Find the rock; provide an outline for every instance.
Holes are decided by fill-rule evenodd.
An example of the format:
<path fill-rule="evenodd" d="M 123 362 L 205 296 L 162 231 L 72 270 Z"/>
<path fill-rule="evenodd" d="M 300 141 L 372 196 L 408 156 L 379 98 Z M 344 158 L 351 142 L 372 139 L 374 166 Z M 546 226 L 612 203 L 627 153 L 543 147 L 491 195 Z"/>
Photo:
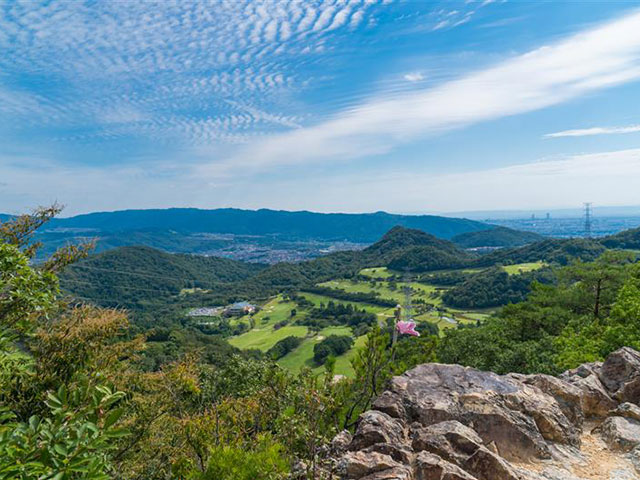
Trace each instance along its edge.
<path fill-rule="evenodd" d="M 640 421 L 622 417 L 609 417 L 593 431 L 598 433 L 609 447 L 615 451 L 628 452 L 632 450 L 640 444 Z"/>
<path fill-rule="evenodd" d="M 384 443 L 377 443 L 361 451 L 368 452 L 376 452 L 388 455 L 398 462 L 405 464 L 409 464 L 412 462 L 414 455 L 413 451 L 407 446 Z"/>
<path fill-rule="evenodd" d="M 459 465 L 462 464 L 481 447 L 483 442 L 479 435 L 473 430 L 457 421 L 446 421 L 426 427 L 419 426 L 412 426 L 412 448 L 415 452 L 426 451 L 435 454 L 448 461 Z"/>
<path fill-rule="evenodd" d="M 408 467 L 397 467 L 392 469 L 374 473 L 365 477 L 362 477 L 361 480 L 413 480 L 411 469 Z"/>
<path fill-rule="evenodd" d="M 568 381 L 578 388 L 582 391 L 582 409 L 586 417 L 602 417 L 606 416 L 608 412 L 617 407 L 617 402 L 611 398 L 608 392 L 600 380 L 598 375 L 593 373 L 584 377 L 580 376 L 569 377 Z"/>
<path fill-rule="evenodd" d="M 385 403 L 398 404 L 401 397 L 405 422 L 417 421 L 425 426 L 444 421 L 455 420 L 472 427 L 486 443 L 494 442 L 502 455 L 515 458 L 548 457 L 549 451 L 544 439 L 575 445 L 578 441 L 577 429 L 564 414 L 554 397 L 545 393 L 534 385 L 528 385 L 514 378 L 454 365 L 427 364 L 419 366 L 392 380 L 390 390 L 393 394 L 385 399 Z"/>
<path fill-rule="evenodd" d="M 524 383 L 535 386 L 545 393 L 552 396 L 557 402 L 559 407 L 569 421 L 578 428 L 581 428 L 584 420 L 584 414 L 582 410 L 582 403 L 581 401 L 582 391 L 577 387 L 565 380 L 545 374 L 525 375 L 511 375 L 518 379 Z"/>
<path fill-rule="evenodd" d="M 634 404 L 627 402 L 621 404 L 615 409 L 609 412 L 608 416 L 618 416 L 632 419 L 640 421 L 640 407 Z"/>
<path fill-rule="evenodd" d="M 373 409 L 383 412 L 394 418 L 401 419 L 406 417 L 406 413 L 401 396 L 391 391 L 385 391 L 375 400 L 372 406 Z"/>
<path fill-rule="evenodd" d="M 330 450 L 333 455 L 336 456 L 343 453 L 347 451 L 348 448 L 352 441 L 353 437 L 348 430 L 343 430 L 334 437 L 330 444 Z"/>
<path fill-rule="evenodd" d="M 631 462 L 635 468 L 635 469 L 640 475 L 640 446 L 637 446 L 628 454 Z"/>
<path fill-rule="evenodd" d="M 603 384 L 612 395 L 621 401 L 626 402 L 638 403 L 640 399 L 640 353 L 628 347 L 624 347 L 608 355 L 599 372 L 599 377 Z"/>
<path fill-rule="evenodd" d="M 401 444 L 405 442 L 404 430 L 401 422 L 380 411 L 371 410 L 362 414 L 352 441 L 349 447 L 350 450 L 360 450 L 377 443 L 397 444 Z"/>
<path fill-rule="evenodd" d="M 417 454 L 414 470 L 414 479 L 417 480 L 478 480 L 457 466 L 447 461 L 436 455 L 424 451 Z"/>
<path fill-rule="evenodd" d="M 346 432 L 340 433 L 326 450 L 336 456 L 326 460 L 327 472 L 338 472 L 341 480 L 583 480 L 587 479 L 630 480 L 640 475 L 640 406 L 633 401 L 640 390 L 640 375 L 635 362 L 640 361 L 640 354 L 630 349 L 615 351 L 604 363 L 587 364 L 564 373 L 558 378 L 545 375 L 500 375 L 455 365 L 427 364 L 421 365 L 390 381 L 389 388 L 374 403 L 374 409 L 362 414 L 353 438 Z M 593 423 L 600 423 L 592 432 L 582 430 Z"/>
<path fill-rule="evenodd" d="M 558 377 L 565 380 L 577 377 L 585 378 L 588 376 L 593 374 L 598 375 L 600 371 L 602 366 L 602 362 L 593 362 L 587 363 L 581 365 L 576 368 L 566 371 Z"/>
<path fill-rule="evenodd" d="M 499 453 L 509 459 L 526 460 L 532 458 L 550 458 L 550 452 L 534 420 L 530 417 L 514 408 L 510 408 L 499 397 L 489 396 L 475 393 L 459 396 L 464 413 L 459 416 L 462 422 L 473 427 L 483 440 L 488 443 L 494 443 Z"/>
<path fill-rule="evenodd" d="M 403 466 L 395 461 L 390 456 L 374 452 L 365 452 L 359 451 L 357 452 L 349 452 L 343 456 L 338 466 L 338 470 L 343 476 L 343 478 L 351 480 L 357 480 L 374 473 L 392 469 Z"/>
<path fill-rule="evenodd" d="M 484 447 L 481 447 L 467 460 L 463 466 L 465 470 L 471 473 L 479 480 L 521 480 L 521 476 L 517 472 L 510 464 Z"/>

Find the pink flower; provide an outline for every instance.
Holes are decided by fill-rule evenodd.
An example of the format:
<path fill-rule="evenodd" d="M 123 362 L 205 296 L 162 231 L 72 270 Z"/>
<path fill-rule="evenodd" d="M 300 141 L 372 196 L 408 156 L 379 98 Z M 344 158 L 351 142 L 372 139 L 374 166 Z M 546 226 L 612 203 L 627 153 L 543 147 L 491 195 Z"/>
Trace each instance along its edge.
<path fill-rule="evenodd" d="M 416 326 L 415 322 L 411 321 L 398 321 L 396 325 L 397 329 L 400 334 L 405 334 L 415 336 L 420 336 L 420 333 L 415 330 L 415 326 Z"/>

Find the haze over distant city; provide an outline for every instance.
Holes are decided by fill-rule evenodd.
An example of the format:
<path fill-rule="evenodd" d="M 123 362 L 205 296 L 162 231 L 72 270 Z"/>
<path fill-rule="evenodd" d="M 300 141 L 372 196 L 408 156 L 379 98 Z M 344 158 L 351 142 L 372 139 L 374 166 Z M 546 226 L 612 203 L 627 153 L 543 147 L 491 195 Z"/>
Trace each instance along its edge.
<path fill-rule="evenodd" d="M 0 2 L 0 212 L 15 213 L 58 200 L 67 206 L 66 215 L 98 210 L 184 206 L 299 209 L 319 211 L 465 212 L 481 210 L 545 211 L 556 208 L 579 208 L 585 200 L 601 206 L 639 205 L 640 158 L 640 9 L 632 2 L 530 2 L 481 0 L 460 2 L 328 1 L 230 1 L 222 2 Z"/>

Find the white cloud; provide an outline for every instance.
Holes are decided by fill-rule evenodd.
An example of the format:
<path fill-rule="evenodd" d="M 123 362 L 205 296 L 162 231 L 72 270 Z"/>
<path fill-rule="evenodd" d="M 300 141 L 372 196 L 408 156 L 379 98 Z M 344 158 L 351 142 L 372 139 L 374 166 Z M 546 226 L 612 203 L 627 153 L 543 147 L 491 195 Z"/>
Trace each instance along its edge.
<path fill-rule="evenodd" d="M 634 205 L 638 203 L 637 185 L 640 180 L 640 149 L 574 155 L 513 166 L 480 170 L 451 174 L 435 174 L 427 169 L 402 173 L 391 167 L 382 171 L 335 175 L 320 182 L 302 179 L 266 185 L 256 182 L 249 192 L 244 192 L 243 199 L 235 199 L 245 207 L 265 206 L 289 209 L 305 209 L 329 212 L 334 211 L 347 211 L 351 212 L 384 210 L 397 212 L 414 211 L 436 212 L 503 209 L 508 204 L 510 209 L 530 209 L 579 206 L 585 201 L 591 201 L 599 205 Z"/>
<path fill-rule="evenodd" d="M 161 164 L 157 162 L 104 169 L 87 166 L 67 166 L 29 156 L 30 167 L 22 158 L 0 158 L 0 176 L 3 180 L 2 201 L 4 211 L 15 213 L 38 204 L 46 205 L 56 200 L 69 206 L 66 214 L 100 210 L 186 206 L 209 208 L 228 206 L 247 208 L 278 208 L 294 210 L 337 211 L 353 212 L 362 211 L 453 211 L 502 209 L 507 202 L 511 209 L 535 209 L 579 205 L 584 201 L 592 201 L 600 205 L 637 205 L 637 185 L 640 180 L 640 149 L 574 155 L 513 166 L 450 174 L 435 174 L 427 169 L 402 173 L 390 166 L 384 170 L 351 173 L 337 172 L 319 182 L 317 177 L 311 176 L 265 182 L 254 178 L 230 178 L 214 182 L 200 175 L 197 168 L 177 161 Z"/>
<path fill-rule="evenodd" d="M 404 79 L 410 82 L 416 82 L 420 81 L 424 79 L 423 75 L 419 72 L 412 72 L 404 75 Z"/>
<path fill-rule="evenodd" d="M 378 97 L 342 112 L 326 122 L 271 137 L 229 158 L 221 164 L 211 165 L 203 170 L 213 174 L 234 168 L 259 167 L 315 161 L 341 160 L 390 151 L 397 144 L 416 138 L 502 117 L 526 113 L 561 103 L 597 90 L 640 79 L 640 10 L 626 16 L 510 59 L 491 67 L 429 89 L 417 90 L 391 97 Z"/>
<path fill-rule="evenodd" d="M 274 118 L 281 116 L 278 112 L 295 105 L 295 97 L 313 78 L 301 65 L 308 65 L 315 61 L 303 52 L 309 45 L 316 53 L 320 44 L 329 46 L 333 36 L 376 14 L 376 6 L 360 2 L 345 4 L 320 0 L 284 2 L 265 0 L 236 0 L 173 2 L 161 0 L 145 2 L 93 2 L 88 0 L 71 2 L 14 2 L 5 5 L 0 1 L 0 113 L 33 126 L 64 128 L 81 126 L 105 131 L 91 134 L 96 138 L 112 135 L 113 123 L 119 123 L 119 135 L 127 134 L 140 139 L 149 132 L 161 132 L 163 125 L 169 130 L 179 117 L 182 124 L 197 124 L 197 129 L 216 128 L 218 118 L 228 116 L 226 112 L 215 112 L 215 108 L 229 98 L 257 105 Z M 3 81 L 8 78 L 8 85 L 18 84 L 24 75 L 44 78 L 59 87 L 44 95 L 41 89 L 25 86 L 20 92 L 3 89 Z M 221 141 L 227 138 L 228 131 L 204 131 L 194 137 Z M 256 134 L 268 130 L 264 124 L 255 124 Z M 182 140 L 189 142 L 194 136 L 188 128 Z M 203 112 L 217 118 L 210 122 Z M 196 119 L 189 117 L 195 109 Z"/>
<path fill-rule="evenodd" d="M 547 134 L 543 136 L 549 138 L 570 137 L 593 136 L 597 135 L 620 134 L 640 132 L 640 125 L 628 125 L 630 126 L 616 127 L 593 127 L 587 128 L 566 130 Z"/>

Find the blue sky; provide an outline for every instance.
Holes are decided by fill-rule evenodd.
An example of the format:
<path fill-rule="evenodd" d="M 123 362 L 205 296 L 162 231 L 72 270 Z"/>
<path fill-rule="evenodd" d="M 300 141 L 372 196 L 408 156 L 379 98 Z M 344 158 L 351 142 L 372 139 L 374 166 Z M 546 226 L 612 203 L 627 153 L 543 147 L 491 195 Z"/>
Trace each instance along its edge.
<path fill-rule="evenodd" d="M 499 209 L 541 209 L 576 206 L 587 200 L 599 205 L 640 205 L 640 2 L 408 1 L 241 1 L 198 2 L 70 1 L 0 1 L 0 211 L 15 213 L 56 200 L 66 205 L 66 215 L 96 210 L 182 206 L 302 209 L 332 211 L 442 212 Z"/>

